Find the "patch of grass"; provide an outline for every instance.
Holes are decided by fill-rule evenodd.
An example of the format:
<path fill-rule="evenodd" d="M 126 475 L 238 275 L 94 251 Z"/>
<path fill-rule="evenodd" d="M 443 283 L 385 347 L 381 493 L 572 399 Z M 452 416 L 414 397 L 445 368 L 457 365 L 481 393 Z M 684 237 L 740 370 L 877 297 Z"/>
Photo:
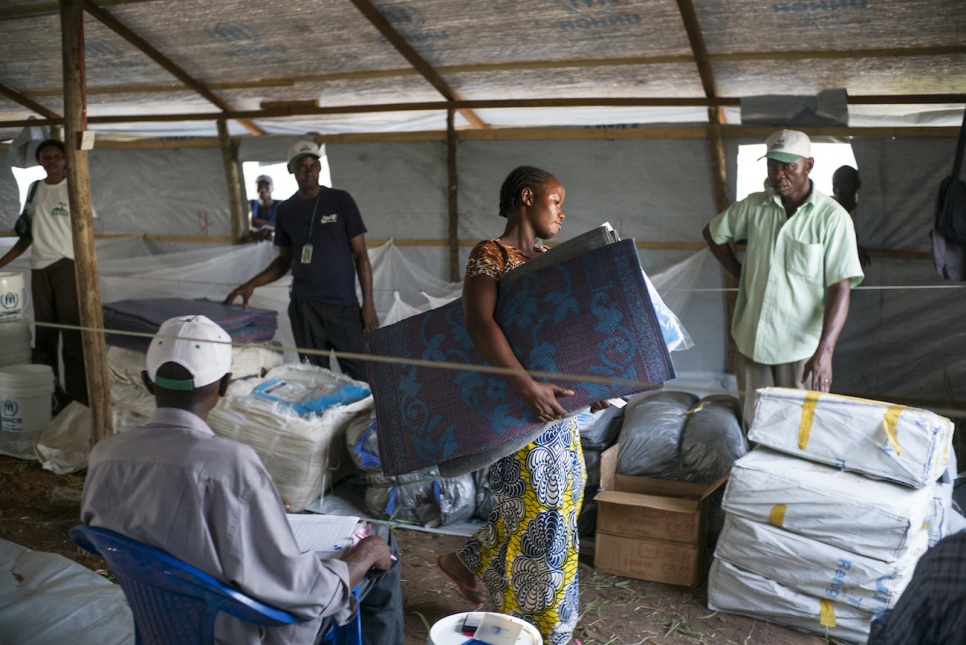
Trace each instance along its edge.
<path fill-rule="evenodd" d="M 413 611 L 415 612 L 411 612 L 418 617 L 421 621 L 428 634 L 431 630 L 431 626 L 427 618 L 420 612 Z"/>
<path fill-rule="evenodd" d="M 16 462 L 11 462 L 12 466 L 4 468 L 0 468 L 0 474 L 5 474 L 13 476 L 19 475 L 21 473 L 29 466 L 29 461 L 18 461 Z"/>
<path fill-rule="evenodd" d="M 662 624 L 667 630 L 665 637 L 669 636 L 676 633 L 694 640 L 704 645 L 708 645 L 709 641 L 706 635 L 699 632 L 695 631 L 687 624 L 680 620 L 676 619 Z"/>

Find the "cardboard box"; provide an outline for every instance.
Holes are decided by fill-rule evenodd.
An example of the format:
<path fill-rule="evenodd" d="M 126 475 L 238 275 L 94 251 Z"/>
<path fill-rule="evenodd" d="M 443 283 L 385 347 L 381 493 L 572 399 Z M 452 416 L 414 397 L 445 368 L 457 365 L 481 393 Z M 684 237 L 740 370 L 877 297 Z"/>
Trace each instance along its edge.
<path fill-rule="evenodd" d="M 728 474 L 709 484 L 696 483 L 617 474 L 616 467 L 619 445 L 614 445 L 601 455 L 601 486 L 595 500 L 598 504 L 598 511 L 594 567 L 603 572 L 683 586 L 696 586 L 703 581 L 706 571 L 706 548 L 708 505 L 707 497 L 726 481 Z"/>

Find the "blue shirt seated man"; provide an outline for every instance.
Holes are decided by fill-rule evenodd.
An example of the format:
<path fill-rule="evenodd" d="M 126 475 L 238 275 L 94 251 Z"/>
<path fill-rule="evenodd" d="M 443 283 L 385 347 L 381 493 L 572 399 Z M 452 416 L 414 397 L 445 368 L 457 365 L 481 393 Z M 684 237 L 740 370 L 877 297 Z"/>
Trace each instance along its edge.
<path fill-rule="evenodd" d="M 203 316 L 183 316 L 164 322 L 149 347 L 143 380 L 156 399 L 157 409 L 148 423 L 101 441 L 92 449 L 80 515 L 85 524 L 106 528 L 161 549 L 268 604 L 309 620 L 304 623 L 266 629 L 220 613 L 216 627 L 216 641 L 235 644 L 275 643 L 279 644 L 314 643 L 322 627 L 333 621 L 344 623 L 361 610 L 364 641 L 372 645 L 403 644 L 399 566 L 393 562 L 388 542 L 374 535 L 364 539 L 342 560 L 326 560 L 299 550 L 272 479 L 252 447 L 215 435 L 205 422 L 210 411 L 226 392 L 231 378 L 231 339 L 223 329 Z M 351 593 L 360 584 L 360 603 Z"/>
<path fill-rule="evenodd" d="M 943 539 L 930 549 L 918 562 L 912 579 L 889 614 L 878 615 L 873 623 L 868 641 L 869 645 L 953 645 L 966 643 L 966 531 L 961 531 Z"/>

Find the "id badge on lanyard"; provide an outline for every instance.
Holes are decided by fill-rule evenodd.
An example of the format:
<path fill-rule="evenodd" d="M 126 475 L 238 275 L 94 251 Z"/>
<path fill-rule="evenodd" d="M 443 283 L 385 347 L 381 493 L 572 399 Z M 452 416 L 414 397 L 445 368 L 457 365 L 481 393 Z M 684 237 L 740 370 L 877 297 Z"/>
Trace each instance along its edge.
<path fill-rule="evenodd" d="M 310 241 L 308 242 L 302 247 L 300 259 L 300 263 L 304 265 L 311 263 L 313 251 L 313 246 Z M 310 222 L 307 239 L 311 239 L 314 225 L 314 219 L 316 214 L 321 193 L 316 198 L 312 213 L 310 217 Z"/>

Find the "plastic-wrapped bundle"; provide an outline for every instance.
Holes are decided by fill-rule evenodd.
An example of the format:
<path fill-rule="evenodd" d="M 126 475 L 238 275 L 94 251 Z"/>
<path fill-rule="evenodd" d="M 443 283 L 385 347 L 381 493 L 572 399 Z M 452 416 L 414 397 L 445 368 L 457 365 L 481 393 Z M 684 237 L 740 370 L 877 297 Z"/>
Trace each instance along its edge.
<path fill-rule="evenodd" d="M 789 587 L 801 593 L 851 605 L 870 613 L 893 607 L 912 577 L 916 563 L 928 547 L 928 535 L 924 529 L 913 538 L 903 556 L 891 563 L 855 553 L 766 524 L 760 523 L 729 513 L 716 547 L 715 557 Z"/>
<path fill-rule="evenodd" d="M 602 451 L 584 448 L 583 453 L 587 474 L 585 484 L 585 491 L 589 488 L 597 488 L 600 484 L 600 464 Z"/>
<path fill-rule="evenodd" d="M 582 537 L 594 537 L 596 530 L 598 507 L 597 502 L 593 500 L 593 496 L 596 492 L 596 487 L 593 493 L 585 489 L 584 499 L 577 523 L 578 534 Z"/>
<path fill-rule="evenodd" d="M 924 526 L 929 526 L 934 494 L 933 489 L 915 489 L 889 482 L 872 479 L 761 447 L 758 447 L 736 462 L 725 493 L 724 507 L 729 512 L 760 523 L 766 523 L 862 555 L 888 561 L 900 559 Z"/>
<path fill-rule="evenodd" d="M 737 398 L 730 395 L 723 394 L 706 396 L 688 417 L 682 436 L 680 449 L 683 480 L 702 483 L 710 483 L 730 471 L 735 461 L 748 452 L 748 443 L 741 428 L 740 409 Z"/>
<path fill-rule="evenodd" d="M 677 316 L 667 306 L 646 274 L 642 271 L 661 331 L 668 351 L 682 351 L 691 348 L 694 344 L 689 334 Z"/>
<path fill-rule="evenodd" d="M 375 411 L 366 416 L 359 416 L 349 424 L 346 437 L 350 457 L 355 465 L 366 472 L 381 472 L 381 468 L 378 453 L 378 441 L 376 429 Z"/>
<path fill-rule="evenodd" d="M 260 399 L 251 395 L 252 390 L 263 382 L 278 379 L 302 383 L 309 387 L 317 387 L 325 383 L 341 384 L 354 382 L 347 377 L 309 364 L 282 365 L 268 373 L 264 379 L 244 379 L 232 383 L 227 394 L 209 414 L 208 424 L 216 434 L 247 444 L 255 450 L 271 476 L 283 501 L 289 503 L 293 511 L 300 511 L 319 498 L 324 491 L 355 469 L 348 452 L 345 436 L 349 424 L 359 413 L 367 417 L 373 406 L 371 396 L 350 405 L 337 405 L 326 410 L 322 415 L 303 418 L 270 401 Z"/>
<path fill-rule="evenodd" d="M 879 479 L 884 479 L 919 488 L 931 486 L 946 470 L 954 427 L 951 421 L 930 411 L 890 403 L 818 392 L 781 388 L 763 388 L 758 390 L 754 421 L 749 431 L 749 440 L 792 455 Z"/>
<path fill-rule="evenodd" d="M 679 442 L 687 420 L 687 413 L 699 400 L 696 395 L 684 392 L 661 391 L 639 395 L 631 399 L 625 413 L 619 437 L 620 449 L 616 470 L 619 474 L 674 479 L 680 479 L 679 452 Z"/>
<path fill-rule="evenodd" d="M 872 614 L 850 605 L 802 593 L 760 575 L 747 571 L 716 558 L 710 568 L 708 580 L 708 605 L 709 609 L 744 615 L 809 631 L 824 636 L 851 642 L 865 642 L 868 636 Z"/>
<path fill-rule="evenodd" d="M 323 414 L 330 408 L 340 405 L 350 405 L 371 396 L 368 386 L 363 383 L 327 383 L 312 387 L 303 384 L 282 379 L 272 379 L 261 383 L 252 390 L 252 396 L 271 402 L 281 410 L 293 413 L 305 418 Z"/>
<path fill-rule="evenodd" d="M 585 450 L 589 448 L 601 451 L 605 450 L 616 443 L 624 417 L 624 408 L 612 406 L 591 414 L 589 406 L 576 414 L 576 418 L 581 444 Z"/>
<path fill-rule="evenodd" d="M 495 494 L 492 486 L 490 482 L 490 467 L 488 466 L 471 473 L 476 487 L 476 507 L 473 516 L 483 520 L 487 520 L 496 503 Z"/>
<path fill-rule="evenodd" d="M 964 529 L 966 518 L 955 512 L 953 496 L 958 470 L 957 458 L 954 450 L 950 450 L 949 459 L 946 470 L 932 487 L 933 495 L 930 514 L 927 520 L 927 530 L 929 534 L 929 546 L 934 546 L 937 542 L 951 534 Z"/>
<path fill-rule="evenodd" d="M 367 486 L 365 496 L 367 510 L 377 518 L 412 523 L 431 528 L 448 525 L 469 519 L 476 509 L 476 489 L 472 474 L 466 474 L 451 478 L 441 478 L 435 468 L 397 476 L 387 476 L 375 473 L 366 473 Z"/>

